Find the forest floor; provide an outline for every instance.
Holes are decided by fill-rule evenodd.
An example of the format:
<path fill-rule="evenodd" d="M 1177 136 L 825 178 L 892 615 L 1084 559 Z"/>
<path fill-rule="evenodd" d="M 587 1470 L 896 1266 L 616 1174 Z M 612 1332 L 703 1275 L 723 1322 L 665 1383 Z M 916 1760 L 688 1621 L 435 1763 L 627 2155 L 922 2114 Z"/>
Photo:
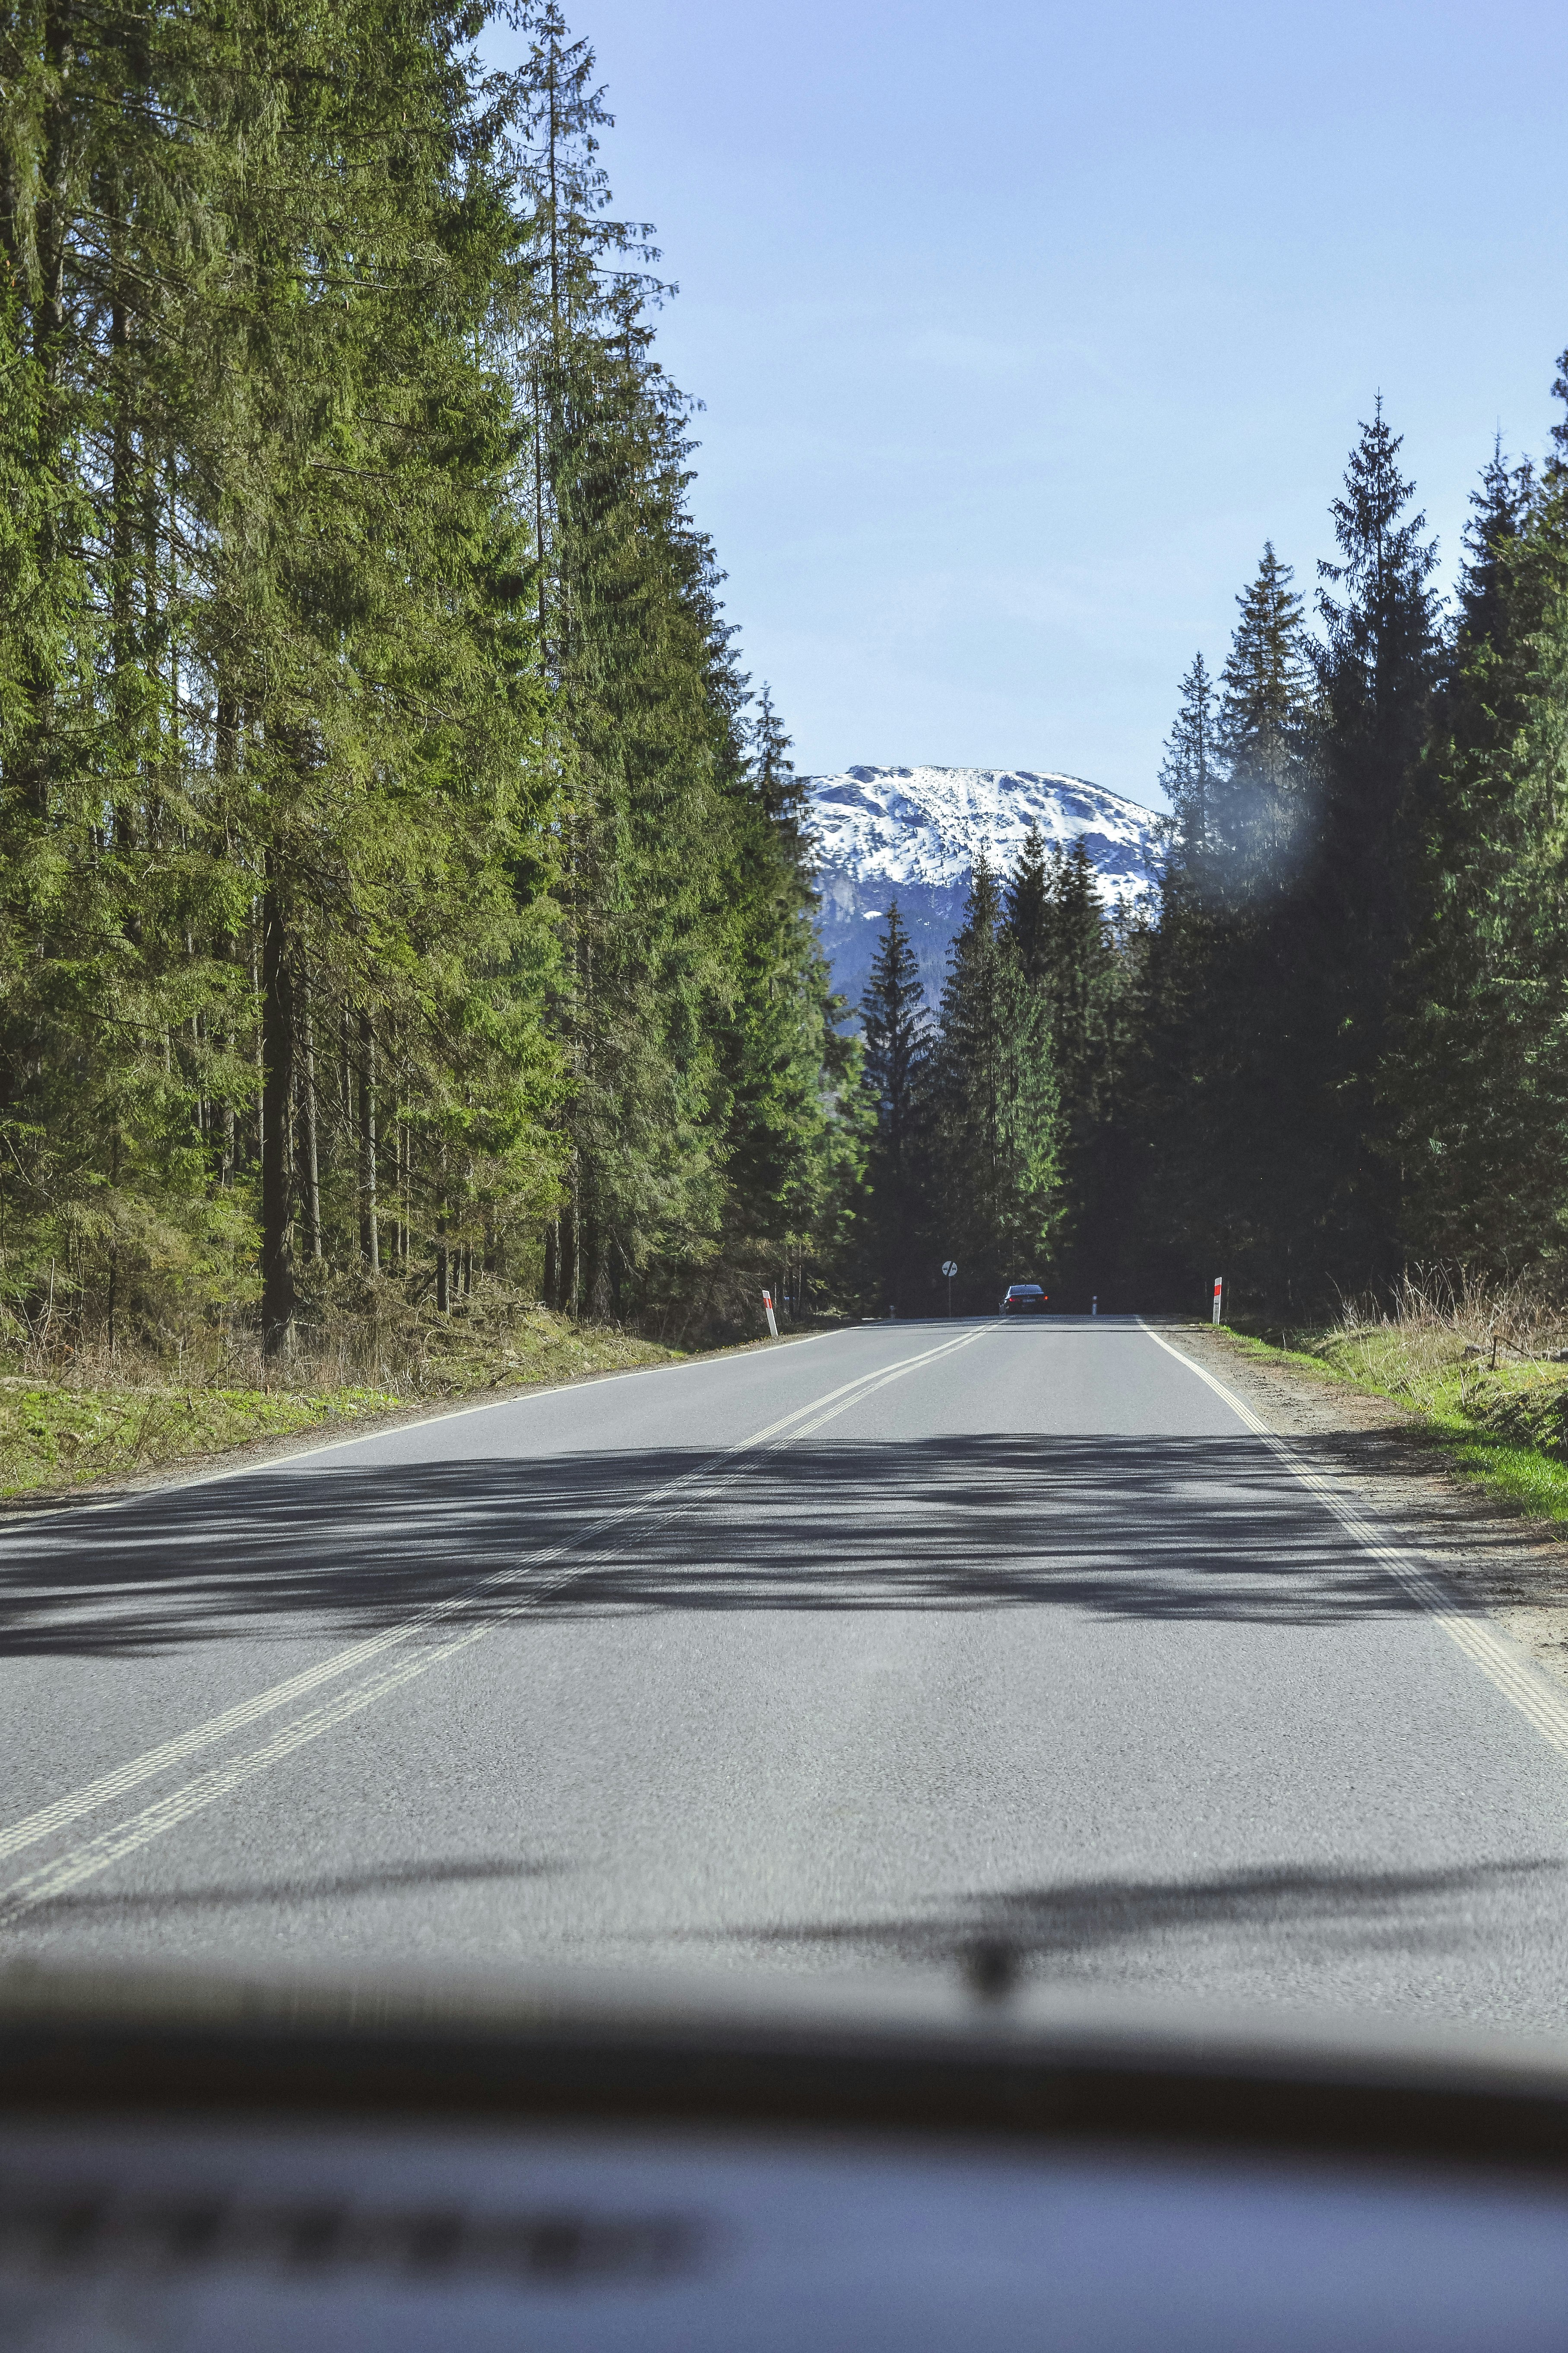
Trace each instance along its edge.
<path fill-rule="evenodd" d="M 1489 1347 L 1478 1358 L 1426 1330 L 1401 1334 L 1398 1326 L 1292 1336 L 1288 1347 L 1207 1324 L 1172 1330 L 1172 1339 L 1231 1386 L 1270 1428 L 1289 1440 L 1315 1467 L 1331 1470 L 1466 1598 L 1492 1614 L 1554 1677 L 1568 1680 L 1568 1464 L 1533 1440 L 1537 1434 L 1556 1445 L 1568 1369 L 1547 1363 L 1501 1363 L 1492 1371 Z"/>
<path fill-rule="evenodd" d="M 158 1476 L 228 1456 L 274 1453 L 311 1432 L 354 1424 L 372 1427 L 487 1393 L 499 1394 L 681 1360 L 685 1353 L 616 1329 L 577 1324 L 540 1308 L 495 1326 L 489 1319 L 455 1316 L 416 1357 L 374 1368 L 381 1377 L 343 1378 L 343 1360 L 321 1354 L 265 1387 L 235 1378 L 235 1362 L 177 1370 L 157 1361 L 75 1361 L 0 1375 L 0 1507 L 53 1504 L 84 1492 L 157 1482 Z"/>

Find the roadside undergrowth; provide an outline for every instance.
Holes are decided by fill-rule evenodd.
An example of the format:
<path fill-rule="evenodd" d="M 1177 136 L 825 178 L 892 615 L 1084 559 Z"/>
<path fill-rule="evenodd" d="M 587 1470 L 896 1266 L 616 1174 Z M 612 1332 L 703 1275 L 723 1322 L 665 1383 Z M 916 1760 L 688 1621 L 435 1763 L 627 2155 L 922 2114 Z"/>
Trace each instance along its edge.
<path fill-rule="evenodd" d="M 144 1339 L 138 1345 L 53 1341 L 17 1324 L 0 1327 L 0 1498 L 22 1498 L 96 1486 L 216 1455 L 254 1440 L 281 1439 L 417 1404 L 677 1361 L 681 1352 L 613 1327 L 574 1324 L 497 1284 L 480 1282 L 445 1315 L 408 1299 L 398 1285 L 361 1282 L 307 1303 L 289 1363 L 262 1374 L 254 1332 L 220 1327 L 174 1350 Z"/>
<path fill-rule="evenodd" d="M 1230 1336 L 1246 1352 L 1341 1381 L 1404 1407 L 1465 1474 L 1479 1480 L 1516 1508 L 1541 1518 L 1568 1523 L 1568 1311 L 1518 1286 L 1427 1284 L 1407 1277 L 1389 1312 L 1350 1304 L 1332 1325 L 1305 1331 L 1268 1327 L 1253 1334 L 1233 1329 Z"/>

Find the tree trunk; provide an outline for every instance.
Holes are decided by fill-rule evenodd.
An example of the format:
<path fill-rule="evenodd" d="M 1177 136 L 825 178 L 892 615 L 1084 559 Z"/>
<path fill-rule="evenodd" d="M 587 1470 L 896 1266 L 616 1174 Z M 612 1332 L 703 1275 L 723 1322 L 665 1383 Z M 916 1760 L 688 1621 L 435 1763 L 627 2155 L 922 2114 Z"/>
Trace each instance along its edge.
<path fill-rule="evenodd" d="M 362 1257 L 367 1271 L 375 1276 L 380 1269 L 377 1190 L 375 1053 L 374 1037 L 369 1014 L 361 1013 L 359 1024 L 359 1125 L 360 1129 Z"/>
<path fill-rule="evenodd" d="M 313 1017 L 307 983 L 301 982 L 300 989 L 303 1058 L 302 1109 L 305 1152 L 305 1204 L 310 1258 L 320 1264 L 324 1257 L 321 1220 L 316 1071 L 313 1039 Z"/>
<path fill-rule="evenodd" d="M 289 1112 L 294 1057 L 293 1008 L 283 911 L 278 899 L 269 853 L 267 889 L 262 901 L 262 976 L 261 1044 L 264 1074 L 261 1110 L 262 1313 L 264 1362 L 279 1363 L 287 1354 L 295 1308 L 292 1261 L 292 1192 L 289 1145 Z"/>
<path fill-rule="evenodd" d="M 234 699 L 226 679 L 220 675 L 216 712 L 215 762 L 226 796 L 237 765 L 237 718 Z M 221 1187 L 231 1187 L 236 1176 L 237 1146 L 236 1106 L 232 1095 L 226 1094 L 221 1106 L 222 1147 L 219 1174 Z M 235 934 L 226 931 L 220 937 L 217 952 L 226 963 L 237 961 L 238 948 Z M 237 1039 L 232 1026 L 222 1032 L 225 1060 L 232 1068 Z M 236 862 L 234 846 L 226 829 L 226 856 L 231 864 Z"/>
<path fill-rule="evenodd" d="M 259 1017 L 256 1023 L 253 1050 L 256 1072 L 256 1164 L 265 1168 L 267 1132 L 269 1125 L 267 1077 L 268 1043 L 265 964 L 265 944 L 259 968 L 257 952 L 257 904 L 253 902 L 249 947 L 250 981 L 254 1001 L 258 1003 Z M 265 941 L 268 903 L 265 899 L 260 903 L 260 923 Z"/>
<path fill-rule="evenodd" d="M 577 1290 L 577 1224 L 574 1201 L 564 1207 L 560 1218 L 560 1260 L 558 1272 L 559 1303 L 561 1312 L 569 1316 L 575 1314 Z"/>
<path fill-rule="evenodd" d="M 108 1351 L 112 1365 L 116 1345 L 116 1316 L 118 1299 L 119 1250 L 117 1223 L 114 1237 L 110 1245 L 106 1320 Z M 112 1135 L 110 1156 L 110 1187 L 118 1191 L 121 1155 L 121 1134 L 117 1124 Z"/>
<path fill-rule="evenodd" d="M 437 1221 L 436 1303 L 437 1312 L 444 1314 L 449 1312 L 450 1301 L 449 1271 L 449 1257 L 447 1238 L 447 1217 L 444 1209 Z"/>

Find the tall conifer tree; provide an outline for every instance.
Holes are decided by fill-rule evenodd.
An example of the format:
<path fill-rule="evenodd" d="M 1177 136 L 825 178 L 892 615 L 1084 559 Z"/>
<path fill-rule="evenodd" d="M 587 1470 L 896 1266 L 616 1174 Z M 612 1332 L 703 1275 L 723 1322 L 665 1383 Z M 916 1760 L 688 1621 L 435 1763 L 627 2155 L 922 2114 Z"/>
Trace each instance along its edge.
<path fill-rule="evenodd" d="M 1215 860 L 1225 879 L 1224 893 L 1231 901 L 1279 886 L 1308 847 L 1309 803 L 1308 736 L 1311 677 L 1305 639 L 1302 601 L 1293 589 L 1291 568 L 1279 561 L 1271 542 L 1266 543 L 1257 575 L 1237 601 L 1241 612 L 1219 685 L 1216 734 L 1220 774 L 1212 798 Z"/>
<path fill-rule="evenodd" d="M 1026 976 L 1012 936 L 1003 925 L 1002 892 L 988 854 L 983 849 L 973 868 L 963 924 L 951 944 L 932 1069 L 932 1100 L 941 1247 L 960 1261 L 963 1294 L 970 1306 L 985 1306 L 1006 1281 L 1030 1276 L 1051 1246 L 1058 1196 L 1058 1102 L 1047 987 Z"/>
<path fill-rule="evenodd" d="M 1397 1190 L 1393 1142 L 1378 1109 L 1379 1071 L 1390 1040 L 1395 976 L 1412 917 L 1411 880 L 1423 815 L 1421 758 L 1430 723 L 1437 660 L 1435 543 L 1425 539 L 1425 515 L 1411 512 L 1413 487 L 1398 469 L 1401 442 L 1384 417 L 1381 398 L 1350 458 L 1343 491 L 1331 508 L 1342 561 L 1321 564 L 1319 609 L 1325 635 L 1318 658 L 1317 773 L 1321 802 L 1304 923 L 1294 948 L 1296 988 L 1318 1008 L 1314 1039 L 1319 1114 L 1310 1139 L 1317 1198 L 1314 1217 L 1324 1270 L 1331 1261 L 1342 1280 L 1385 1280 L 1397 1265 Z"/>
<path fill-rule="evenodd" d="M 1568 1075 L 1560 1043 L 1568 1031 L 1568 942 L 1558 821 L 1563 775 L 1549 746 L 1563 723 L 1562 682 L 1553 692 L 1551 659 L 1568 591 L 1568 533 L 1561 500 L 1527 462 L 1510 467 L 1497 448 L 1472 498 L 1457 626 L 1426 761 L 1410 940 L 1382 1088 L 1395 1118 L 1403 1183 L 1402 1239 L 1419 1256 L 1495 1276 L 1560 1260 L 1568 1132 Z"/>
<path fill-rule="evenodd" d="M 1181 701 L 1162 762 L 1159 781 L 1171 805 L 1174 820 L 1173 849 L 1185 870 L 1194 873 L 1203 855 L 1212 823 L 1216 765 L 1215 690 L 1201 649 L 1178 685 Z"/>
<path fill-rule="evenodd" d="M 931 1033 L 918 965 L 895 899 L 890 904 L 860 1008 L 864 1052 L 861 1081 L 874 1115 L 866 1166 L 867 1207 L 864 1215 L 866 1274 L 878 1304 L 911 1305 L 921 1296 L 931 1271 L 921 1261 L 928 1250 L 929 1113 L 926 1092 Z"/>

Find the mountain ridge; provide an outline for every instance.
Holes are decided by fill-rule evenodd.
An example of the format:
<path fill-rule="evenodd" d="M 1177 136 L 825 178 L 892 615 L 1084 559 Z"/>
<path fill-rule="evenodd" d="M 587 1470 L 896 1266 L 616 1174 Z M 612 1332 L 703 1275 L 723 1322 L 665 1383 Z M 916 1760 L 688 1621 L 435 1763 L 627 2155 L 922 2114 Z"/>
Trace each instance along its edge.
<path fill-rule="evenodd" d="M 854 1006 L 864 989 L 889 903 L 896 896 L 911 937 L 928 998 L 933 1004 L 940 994 L 948 944 L 962 923 L 971 869 L 983 844 L 1004 876 L 1011 872 L 1031 820 L 1038 823 L 1048 844 L 1084 842 L 1109 904 L 1129 908 L 1154 889 L 1158 877 L 1157 812 L 1065 772 L 1016 768 L 880 767 L 861 764 L 833 774 L 805 778 L 808 817 L 819 851 L 820 929 L 837 987 Z"/>

